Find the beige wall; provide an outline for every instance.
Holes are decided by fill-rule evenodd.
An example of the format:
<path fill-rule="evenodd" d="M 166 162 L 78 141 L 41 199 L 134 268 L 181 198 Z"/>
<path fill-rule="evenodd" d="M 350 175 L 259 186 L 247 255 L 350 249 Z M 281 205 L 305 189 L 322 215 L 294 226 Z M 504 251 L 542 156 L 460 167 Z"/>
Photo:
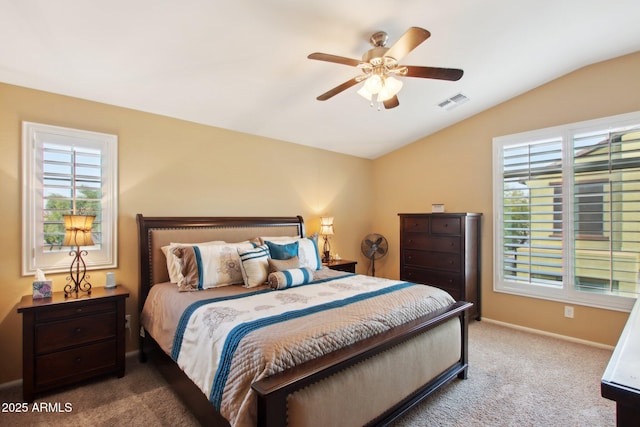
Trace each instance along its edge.
<path fill-rule="evenodd" d="M 0 84 L 0 207 L 0 237 L 6 245 L 0 264 L 0 349 L 0 384 L 21 377 L 21 319 L 14 308 L 22 296 L 30 293 L 31 277 L 20 277 L 20 125 L 23 120 L 115 134 L 119 135 L 119 268 L 115 270 L 118 281 L 127 285 L 131 293 L 126 310 L 136 316 L 138 264 L 135 214 L 156 215 L 304 215 L 309 233 L 318 230 L 320 214 L 334 215 L 336 233 L 332 247 L 345 258 L 358 259 L 358 272 L 365 272 L 368 263 L 360 257 L 359 242 L 364 235 L 373 231 L 384 234 L 390 242 L 390 254 L 376 265 L 377 275 L 398 278 L 399 212 L 429 212 L 432 203 L 445 203 L 448 211 L 474 211 L 483 213 L 482 273 L 483 313 L 484 317 L 610 345 L 614 345 L 628 314 L 576 306 L 574 320 L 563 318 L 563 304 L 496 293 L 492 289 L 492 241 L 491 149 L 492 137 L 567 123 L 640 110 L 640 53 L 581 69 L 399 150 L 372 161 L 139 112 L 8 85 Z M 94 284 L 104 284 L 104 272 L 94 272 Z M 53 276 L 56 291 L 64 286 L 63 276 Z M 128 351 L 136 349 L 136 339 L 128 341 Z"/>
<path fill-rule="evenodd" d="M 444 203 L 449 212 L 483 212 L 482 241 L 482 309 L 483 317 L 609 345 L 615 344 L 628 315 L 627 313 L 576 306 L 574 319 L 564 318 L 562 303 L 493 292 L 492 137 L 640 110 L 640 52 L 609 61 L 592 65 L 544 85 L 433 135 L 391 153 L 374 161 L 375 216 L 373 222 L 381 233 L 387 235 L 390 245 L 389 256 L 376 266 L 382 275 L 394 278 L 399 276 L 399 221 L 397 214 L 401 212 L 430 212 L 432 203 Z"/>
<path fill-rule="evenodd" d="M 20 125 L 23 120 L 115 134 L 119 136 L 119 223 L 118 232 L 119 268 L 114 270 L 119 283 L 125 284 L 131 292 L 126 311 L 134 315 L 134 332 L 137 326 L 137 307 L 138 257 L 135 214 L 155 215 L 258 216 L 279 216 L 304 215 L 309 233 L 319 230 L 319 216 L 324 213 L 334 216 L 336 234 L 332 246 L 342 257 L 359 261 L 358 270 L 364 269 L 365 264 L 360 258 L 359 240 L 371 230 L 372 186 L 372 161 L 154 115 L 8 85 L 0 84 L 0 200 L 0 240 L 5 243 L 0 263 L 0 384 L 21 377 L 21 319 L 15 308 L 21 297 L 31 292 L 32 278 L 20 276 L 21 179 Z M 104 285 L 104 270 L 91 273 L 94 285 Z M 61 290 L 64 285 L 64 275 L 55 275 L 54 290 Z M 135 333 L 126 345 L 129 352 L 137 347 Z"/>

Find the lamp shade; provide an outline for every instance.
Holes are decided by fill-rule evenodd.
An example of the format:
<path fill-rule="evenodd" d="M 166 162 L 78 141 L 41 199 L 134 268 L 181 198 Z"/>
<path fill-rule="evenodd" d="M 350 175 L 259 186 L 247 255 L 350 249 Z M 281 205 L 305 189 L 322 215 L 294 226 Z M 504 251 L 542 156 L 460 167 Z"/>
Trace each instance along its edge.
<path fill-rule="evenodd" d="M 94 245 L 91 233 L 93 222 L 95 218 L 95 215 L 64 215 L 65 229 L 65 235 L 63 243 L 64 246 L 90 246 Z"/>
<path fill-rule="evenodd" d="M 332 235 L 334 234 L 333 227 L 333 217 L 321 217 L 320 226 L 320 234 L 323 235 Z"/>

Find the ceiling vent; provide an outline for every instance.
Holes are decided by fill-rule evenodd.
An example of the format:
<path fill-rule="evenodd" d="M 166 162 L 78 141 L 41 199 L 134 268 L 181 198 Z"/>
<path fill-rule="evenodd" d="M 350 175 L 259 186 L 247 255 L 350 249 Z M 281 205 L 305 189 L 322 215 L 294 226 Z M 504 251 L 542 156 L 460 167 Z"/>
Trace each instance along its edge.
<path fill-rule="evenodd" d="M 470 100 L 467 96 L 462 94 L 463 93 L 459 93 L 437 104 L 439 107 L 448 111 L 456 107 L 469 101 Z"/>

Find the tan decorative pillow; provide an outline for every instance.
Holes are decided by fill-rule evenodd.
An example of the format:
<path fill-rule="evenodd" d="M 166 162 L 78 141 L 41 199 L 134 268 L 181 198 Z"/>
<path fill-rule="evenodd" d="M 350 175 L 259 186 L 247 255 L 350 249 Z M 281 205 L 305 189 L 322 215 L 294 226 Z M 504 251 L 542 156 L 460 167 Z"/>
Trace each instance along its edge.
<path fill-rule="evenodd" d="M 269 273 L 286 270 L 298 268 L 299 266 L 299 258 L 296 256 L 288 259 L 282 260 L 278 260 L 270 258 L 268 260 L 269 269 Z"/>

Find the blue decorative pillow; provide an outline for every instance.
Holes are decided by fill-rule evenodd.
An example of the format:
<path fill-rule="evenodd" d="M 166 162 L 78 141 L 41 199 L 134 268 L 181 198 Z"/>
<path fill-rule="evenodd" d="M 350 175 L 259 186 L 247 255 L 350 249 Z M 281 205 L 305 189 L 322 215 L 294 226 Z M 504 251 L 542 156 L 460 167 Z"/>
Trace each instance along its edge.
<path fill-rule="evenodd" d="M 310 283 L 313 279 L 313 270 L 306 267 L 301 268 L 291 269 L 270 273 L 268 277 L 268 284 L 273 289 L 279 290 Z"/>
<path fill-rule="evenodd" d="M 269 241 L 265 241 L 266 245 L 268 246 L 270 255 L 272 259 L 280 260 L 284 260 L 289 259 L 293 257 L 298 256 L 299 243 L 296 241 L 292 243 L 284 244 L 279 244 Z"/>

